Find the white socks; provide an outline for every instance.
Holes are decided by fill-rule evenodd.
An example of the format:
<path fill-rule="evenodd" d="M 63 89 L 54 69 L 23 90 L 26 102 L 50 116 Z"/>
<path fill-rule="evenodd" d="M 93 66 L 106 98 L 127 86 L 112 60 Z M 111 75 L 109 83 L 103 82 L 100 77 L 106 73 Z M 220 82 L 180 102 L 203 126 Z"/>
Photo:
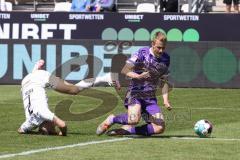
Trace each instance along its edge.
<path fill-rule="evenodd" d="M 80 90 L 92 87 L 93 85 L 93 83 L 91 82 L 87 82 L 83 80 L 82 80 L 76 84 L 74 85 L 78 87 L 79 87 Z"/>
<path fill-rule="evenodd" d="M 78 89 L 84 89 L 92 87 L 95 85 L 97 85 L 101 83 L 106 82 L 109 84 L 113 83 L 112 82 L 111 77 L 111 73 L 108 73 L 103 76 L 97 77 L 95 79 L 93 78 L 88 79 L 84 80 L 82 80 L 78 83 L 76 84 L 74 84 L 80 88 Z"/>

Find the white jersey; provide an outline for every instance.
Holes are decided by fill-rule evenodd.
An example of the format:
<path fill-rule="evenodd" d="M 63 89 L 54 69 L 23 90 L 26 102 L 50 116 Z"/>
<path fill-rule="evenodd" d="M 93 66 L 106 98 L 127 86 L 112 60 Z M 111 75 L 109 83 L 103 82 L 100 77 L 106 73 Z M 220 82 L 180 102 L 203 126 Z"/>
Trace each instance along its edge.
<path fill-rule="evenodd" d="M 26 121 L 22 124 L 21 128 L 26 132 L 36 128 L 37 127 L 42 123 L 45 121 L 52 121 L 54 116 L 54 112 L 53 114 L 49 109 L 48 104 L 48 100 L 47 95 L 45 89 L 46 87 L 50 87 L 52 88 L 56 87 L 57 82 L 55 76 L 50 76 L 52 75 L 48 72 L 44 70 L 37 70 L 32 73 L 28 74 L 22 81 L 21 86 L 22 84 L 22 96 L 23 100 L 26 119 Z"/>

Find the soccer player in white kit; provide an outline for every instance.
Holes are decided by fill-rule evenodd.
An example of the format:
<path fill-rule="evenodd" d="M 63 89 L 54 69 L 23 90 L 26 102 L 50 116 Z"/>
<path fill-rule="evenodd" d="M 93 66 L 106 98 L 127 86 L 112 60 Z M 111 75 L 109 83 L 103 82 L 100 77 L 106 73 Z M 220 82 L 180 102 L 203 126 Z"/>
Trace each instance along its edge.
<path fill-rule="evenodd" d="M 59 118 L 52 112 L 49 109 L 48 104 L 48 100 L 45 88 L 51 88 L 58 92 L 70 94 L 75 95 L 79 93 L 83 89 L 92 87 L 92 86 L 102 82 L 113 83 L 112 79 L 110 74 L 105 74 L 107 75 L 101 77 L 97 77 L 93 82 L 89 81 L 87 82 L 82 80 L 78 83 L 74 85 L 63 80 L 53 75 L 46 71 L 41 69 L 44 64 L 44 60 L 39 60 L 35 65 L 33 71 L 26 76 L 22 81 L 21 85 L 22 89 L 21 89 L 24 107 L 26 119 L 24 123 L 22 124 L 18 130 L 18 133 L 23 134 L 28 133 L 37 128 L 39 128 L 39 132 L 43 134 L 52 135 L 58 135 L 67 136 L 67 126 L 65 122 Z M 56 133 L 55 127 L 58 127 L 60 131 Z"/>

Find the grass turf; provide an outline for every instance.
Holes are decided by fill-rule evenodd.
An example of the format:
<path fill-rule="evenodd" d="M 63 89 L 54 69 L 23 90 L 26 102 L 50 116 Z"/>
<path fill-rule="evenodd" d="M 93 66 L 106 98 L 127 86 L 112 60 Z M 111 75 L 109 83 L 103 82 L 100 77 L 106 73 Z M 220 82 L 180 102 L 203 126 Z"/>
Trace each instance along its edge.
<path fill-rule="evenodd" d="M 240 108 L 240 90 L 234 89 L 174 89 L 170 94 L 170 99 L 174 109 L 171 111 L 162 108 L 166 121 L 167 127 L 164 134 L 147 138 L 136 138 L 120 142 L 97 144 L 87 146 L 64 149 L 56 151 L 52 151 L 33 154 L 26 156 L 17 156 L 9 159 L 74 159 L 140 159 L 185 159 L 239 159 L 240 139 L 240 122 L 239 118 Z M 113 88 L 98 88 L 101 92 L 94 92 L 90 95 L 96 93 L 105 99 L 91 97 L 87 97 L 88 93 L 75 96 L 60 94 L 53 91 L 48 91 L 49 102 L 51 110 L 54 111 L 58 103 L 63 100 L 71 100 L 73 103 L 70 109 L 74 114 L 81 114 L 81 121 L 67 121 L 69 132 L 67 137 L 48 136 L 38 135 L 20 135 L 15 132 L 24 120 L 24 114 L 19 86 L 0 86 L 0 94 L 0 156 L 5 154 L 16 153 L 37 149 L 93 141 L 97 141 L 115 138 L 106 136 L 96 136 L 95 131 L 98 124 L 110 113 L 120 113 L 125 111 L 121 100 Z M 183 139 L 181 138 L 196 137 L 193 131 L 193 126 L 196 121 L 201 119 L 209 119 L 213 124 L 213 129 L 212 138 L 208 139 Z M 107 100 L 108 105 L 117 103 L 117 106 L 103 106 L 102 110 L 107 109 L 107 113 L 87 115 L 82 113 L 97 109 L 99 104 Z M 114 102 L 117 99 L 107 98 L 113 94 L 118 97 L 118 101 Z M 159 104 L 161 104 L 161 96 L 159 96 Z M 171 137 L 180 137 L 178 139 Z"/>

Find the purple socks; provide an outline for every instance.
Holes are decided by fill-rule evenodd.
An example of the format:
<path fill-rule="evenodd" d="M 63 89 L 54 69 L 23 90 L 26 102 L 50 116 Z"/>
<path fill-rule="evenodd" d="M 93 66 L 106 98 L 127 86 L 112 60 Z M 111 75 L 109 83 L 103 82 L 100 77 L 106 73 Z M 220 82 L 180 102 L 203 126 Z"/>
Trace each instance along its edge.
<path fill-rule="evenodd" d="M 127 113 L 123 113 L 123 114 L 116 115 L 113 119 L 113 123 L 121 124 L 125 125 L 128 124 L 128 117 Z"/>
<path fill-rule="evenodd" d="M 154 134 L 154 129 L 152 125 L 153 124 L 146 124 L 141 126 L 129 128 L 128 132 L 132 133 L 130 134 L 142 135 L 149 136 L 153 134 Z M 123 125 L 127 125 L 128 123 L 128 117 L 127 113 L 123 113 L 125 114 L 116 115 L 112 120 L 113 123 L 121 124 Z"/>
<path fill-rule="evenodd" d="M 131 135 L 132 134 L 140 135 L 149 136 L 155 133 L 154 130 L 153 126 L 151 125 L 153 124 L 147 124 L 140 126 L 131 128 L 130 133 L 131 131 Z"/>

